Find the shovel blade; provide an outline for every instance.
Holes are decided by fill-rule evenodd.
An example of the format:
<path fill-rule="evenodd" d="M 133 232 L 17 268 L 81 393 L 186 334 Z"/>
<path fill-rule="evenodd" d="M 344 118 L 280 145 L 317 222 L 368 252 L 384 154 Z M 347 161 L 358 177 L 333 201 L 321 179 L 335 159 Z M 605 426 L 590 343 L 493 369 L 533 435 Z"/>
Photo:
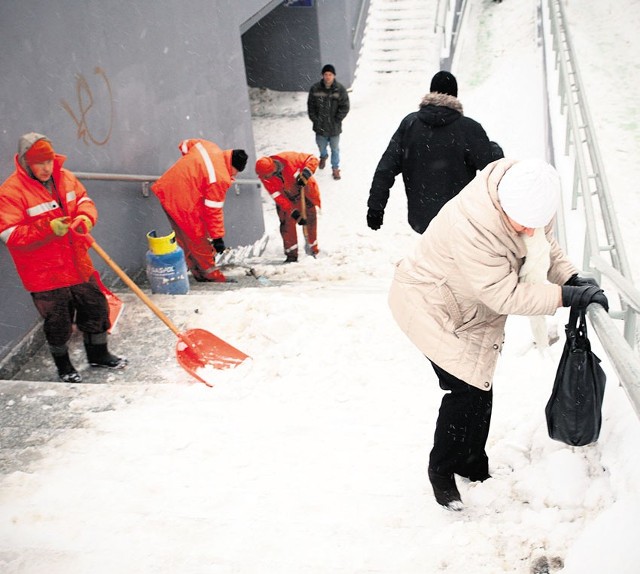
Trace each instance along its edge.
<path fill-rule="evenodd" d="M 123 311 L 124 305 L 121 299 L 114 294 L 110 293 L 105 295 L 108 303 L 109 309 L 110 328 L 108 330 L 109 333 L 113 333 L 116 329 L 116 325 Z"/>
<path fill-rule="evenodd" d="M 217 369 L 229 369 L 239 365 L 249 356 L 208 331 L 201 329 L 190 329 L 180 335 L 176 348 L 177 358 L 180 365 L 194 377 L 207 385 L 212 386 L 206 379 L 207 371 L 212 368 Z"/>
<path fill-rule="evenodd" d="M 124 304 L 121 299 L 107 288 L 102 281 L 98 271 L 94 271 L 93 276 L 101 292 L 104 294 L 108 304 L 110 325 L 108 332 L 111 333 L 115 332 L 116 324 L 122 313 Z"/>

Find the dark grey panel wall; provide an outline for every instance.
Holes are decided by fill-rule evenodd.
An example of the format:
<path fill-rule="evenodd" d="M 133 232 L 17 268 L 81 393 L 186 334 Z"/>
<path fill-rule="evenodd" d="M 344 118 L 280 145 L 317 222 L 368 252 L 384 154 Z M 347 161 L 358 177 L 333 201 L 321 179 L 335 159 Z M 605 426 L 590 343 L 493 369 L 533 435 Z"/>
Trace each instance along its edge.
<path fill-rule="evenodd" d="M 370 0 L 315 0 L 313 7 L 287 7 L 282 3 L 249 29 L 242 36 L 247 74 L 247 83 L 253 87 L 264 87 L 281 91 L 305 91 L 320 78 L 322 66 L 327 63 L 334 64 L 340 82 L 348 88 L 352 84 L 363 32 L 364 20 Z"/>
<path fill-rule="evenodd" d="M 278 0 L 192 0 L 188 3 L 166 0 L 0 0 L 0 182 L 11 174 L 18 137 L 33 130 L 50 136 L 57 151 L 68 156 L 66 167 L 77 172 L 88 172 L 160 175 L 179 157 L 178 142 L 187 136 L 211 139 L 224 148 L 245 148 L 251 157 L 242 179 L 253 178 L 255 155 L 245 60 L 257 61 L 253 52 L 266 53 L 274 49 L 271 43 L 243 49 L 241 32 L 273 10 L 287 15 L 296 23 L 300 17 L 318 37 L 326 22 L 338 21 L 321 39 L 301 50 L 310 65 L 277 68 L 269 75 L 284 86 L 292 68 L 317 77 L 324 50 L 341 63 L 340 81 L 352 78 L 356 60 L 349 31 L 355 11 L 359 10 L 360 0 L 316 1 L 316 8 L 283 8 Z M 132 276 L 143 270 L 147 231 L 169 229 L 155 196 L 143 197 L 140 184 L 92 181 L 83 181 L 98 207 L 100 220 L 93 234 L 102 247 Z M 0 246 L 0 363 L 38 321 L 29 295 L 23 291 L 7 249 Z M 228 193 L 225 209 L 228 245 L 254 243 L 264 232 L 260 194 L 257 185 L 248 184 Z M 93 258 L 108 282 L 114 276 L 97 256 Z M 278 17 L 287 30 L 297 28 Z"/>

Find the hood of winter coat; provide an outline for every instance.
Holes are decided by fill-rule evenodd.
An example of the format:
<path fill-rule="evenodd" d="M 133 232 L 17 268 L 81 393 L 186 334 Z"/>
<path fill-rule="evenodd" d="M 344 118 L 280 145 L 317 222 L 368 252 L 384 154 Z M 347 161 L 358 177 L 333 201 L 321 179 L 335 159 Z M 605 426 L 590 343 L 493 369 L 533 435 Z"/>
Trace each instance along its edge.
<path fill-rule="evenodd" d="M 52 142 L 45 136 L 39 133 L 31 132 L 20 137 L 18 145 L 18 150 L 17 159 L 20 165 L 24 168 L 27 173 L 31 174 L 31 171 L 24 157 L 27 151 L 39 140 L 45 140 L 50 143 Z"/>
<path fill-rule="evenodd" d="M 432 92 L 425 95 L 420 103 L 419 110 L 417 113 L 417 117 L 429 126 L 437 127 L 447 125 L 459 119 L 463 114 L 463 108 L 461 103 L 456 97 L 446 94 Z"/>
<path fill-rule="evenodd" d="M 485 232 L 500 238 L 513 252 L 523 256 L 524 243 L 517 233 L 508 222 L 507 217 L 500 204 L 498 197 L 498 185 L 508 169 L 515 164 L 516 160 L 504 158 L 488 165 L 477 177 L 475 182 L 469 185 L 484 190 L 479 193 L 465 193 L 470 196 L 460 203 L 460 209 L 465 215 L 468 221 L 473 222 L 476 228 L 485 230 Z M 493 205 L 493 209 L 489 208 L 489 204 Z"/>

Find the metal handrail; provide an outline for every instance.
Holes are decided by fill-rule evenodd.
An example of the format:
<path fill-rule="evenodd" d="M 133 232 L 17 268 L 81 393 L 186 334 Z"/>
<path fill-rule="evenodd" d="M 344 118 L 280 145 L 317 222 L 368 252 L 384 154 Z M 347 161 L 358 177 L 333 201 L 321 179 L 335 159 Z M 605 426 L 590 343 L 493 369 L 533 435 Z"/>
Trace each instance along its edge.
<path fill-rule="evenodd" d="M 142 194 L 145 198 L 149 196 L 149 184 L 157 180 L 162 176 L 151 175 L 129 174 L 117 174 L 103 173 L 83 172 L 73 171 L 74 175 L 81 180 L 117 181 L 130 182 L 140 182 L 142 185 Z M 235 179 L 233 184 L 236 195 L 240 194 L 239 185 L 255 185 L 260 187 L 261 183 L 259 179 Z"/>
<path fill-rule="evenodd" d="M 466 7 L 466 0 L 446 0 L 442 10 L 440 0 L 438 0 L 436 7 L 436 12 L 434 22 L 434 34 L 441 28 L 442 40 L 442 45 L 440 57 L 440 69 L 446 70 L 450 70 L 451 68 L 462 22 L 462 18 Z"/>
<path fill-rule="evenodd" d="M 588 311 L 589 318 L 608 358 L 629 398 L 636 413 L 640 418 L 640 360 L 634 352 L 637 316 L 640 311 L 640 292 L 633 284 L 630 268 L 619 229 L 602 161 L 571 41 L 565 22 L 565 14 L 560 0 L 548 0 L 547 4 L 555 54 L 555 63 L 558 70 L 558 84 L 561 112 L 566 111 L 566 127 L 565 154 L 574 153 L 574 180 L 571 207 L 575 210 L 581 197 L 585 220 L 585 236 L 583 258 L 583 270 L 600 281 L 603 276 L 607 281 L 607 291 L 610 283 L 621 302 L 622 312 L 612 311 L 608 313 L 598 305 L 590 305 Z M 623 337 L 614 319 L 623 319 Z M 599 233 L 604 229 L 605 240 L 601 243 Z M 544 1 L 540 0 L 540 8 L 544 13 Z"/>
<path fill-rule="evenodd" d="M 637 415 L 640 419 L 640 363 L 637 357 L 620 332 L 615 326 L 609 315 L 599 304 L 590 304 L 587 310 L 588 317 L 595 330 L 599 340 L 607 355 L 613 368 Z"/>

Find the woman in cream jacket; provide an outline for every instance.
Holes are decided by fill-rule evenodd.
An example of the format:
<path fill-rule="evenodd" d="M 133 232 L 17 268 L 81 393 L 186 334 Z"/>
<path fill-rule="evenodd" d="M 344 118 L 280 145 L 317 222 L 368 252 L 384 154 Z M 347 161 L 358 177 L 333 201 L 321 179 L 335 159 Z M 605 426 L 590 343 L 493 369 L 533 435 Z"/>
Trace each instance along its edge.
<path fill-rule="evenodd" d="M 599 302 L 606 307 L 606 299 L 599 288 L 577 277 L 577 270 L 562 252 L 553 235 L 553 220 L 560 198 L 560 180 L 554 168 L 540 159 L 518 161 L 502 159 L 488 165 L 461 193 L 446 204 L 424 232 L 413 253 L 398 263 L 389 296 L 389 303 L 394 317 L 401 329 L 431 362 L 445 393 L 442 401 L 429 462 L 429 476 L 438 503 L 454 511 L 463 508 L 453 474 L 481 481 L 490 477 L 485 447 L 488 435 L 492 408 L 492 379 L 504 339 L 504 327 L 508 314 L 533 316 L 553 314 L 558 307 Z M 530 237 L 541 243 L 549 257 L 542 259 L 548 282 L 519 282 L 521 268 L 527 256 L 527 241 Z M 573 287 L 561 287 L 569 282 Z"/>

